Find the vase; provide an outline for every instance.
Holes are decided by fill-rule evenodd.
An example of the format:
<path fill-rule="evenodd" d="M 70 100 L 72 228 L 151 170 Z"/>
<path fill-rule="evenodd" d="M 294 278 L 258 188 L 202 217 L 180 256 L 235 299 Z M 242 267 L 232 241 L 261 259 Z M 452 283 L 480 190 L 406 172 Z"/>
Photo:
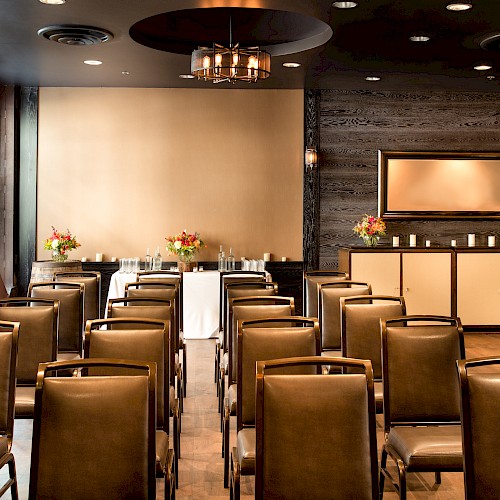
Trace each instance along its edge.
<path fill-rule="evenodd" d="M 365 245 L 368 247 L 375 247 L 378 245 L 379 239 L 381 237 L 374 235 L 366 235 L 368 236 L 363 236 L 363 240 Z"/>
<path fill-rule="evenodd" d="M 54 250 L 52 254 L 52 260 L 55 262 L 63 262 L 67 261 L 68 257 L 68 255 L 59 253 L 57 250 Z"/>
<path fill-rule="evenodd" d="M 184 256 L 179 256 L 179 260 L 178 265 L 179 272 L 191 272 L 193 268 L 194 264 L 191 259 Z"/>

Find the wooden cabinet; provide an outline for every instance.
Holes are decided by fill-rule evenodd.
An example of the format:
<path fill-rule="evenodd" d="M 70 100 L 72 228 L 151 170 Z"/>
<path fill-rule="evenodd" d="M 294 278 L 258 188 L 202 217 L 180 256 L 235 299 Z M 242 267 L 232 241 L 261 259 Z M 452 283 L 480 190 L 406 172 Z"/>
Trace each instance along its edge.
<path fill-rule="evenodd" d="M 351 257 L 350 271 L 348 270 L 351 280 L 366 282 L 371 284 L 373 294 L 382 295 L 400 295 L 401 282 L 400 278 L 401 272 L 401 261 L 399 253 L 379 252 L 373 251 L 371 252 L 352 252 Z"/>

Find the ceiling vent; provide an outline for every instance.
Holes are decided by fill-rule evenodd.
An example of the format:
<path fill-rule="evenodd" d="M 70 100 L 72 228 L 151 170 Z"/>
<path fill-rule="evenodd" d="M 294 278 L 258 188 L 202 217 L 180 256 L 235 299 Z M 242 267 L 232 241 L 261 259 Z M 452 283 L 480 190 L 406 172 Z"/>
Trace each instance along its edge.
<path fill-rule="evenodd" d="M 483 49 L 491 51 L 500 52 L 500 33 L 496 33 L 498 34 L 489 35 L 484 38 L 480 41 L 480 45 Z"/>
<path fill-rule="evenodd" d="M 108 42 L 113 38 L 113 34 L 106 30 L 94 27 L 75 25 L 55 25 L 39 29 L 37 34 L 49 40 L 68 45 L 74 45 L 78 46 L 87 45 L 93 45 Z"/>

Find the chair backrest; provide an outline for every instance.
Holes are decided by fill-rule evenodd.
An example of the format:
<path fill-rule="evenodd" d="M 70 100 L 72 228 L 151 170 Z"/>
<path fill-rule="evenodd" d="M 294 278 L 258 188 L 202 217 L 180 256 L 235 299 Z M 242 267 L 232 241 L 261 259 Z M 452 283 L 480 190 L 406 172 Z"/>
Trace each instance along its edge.
<path fill-rule="evenodd" d="M 7 321 L 17 321 L 21 323 L 22 332 L 18 344 L 18 357 L 16 375 L 18 385 L 25 385 L 34 386 L 36 382 L 36 377 L 39 363 L 57 360 L 57 340 L 59 305 L 59 300 L 39 299 L 24 297 L 0 300 L 0 320 Z"/>
<path fill-rule="evenodd" d="M 238 344 L 237 340 L 238 328 L 238 321 L 246 319 L 257 319 L 288 316 L 292 316 L 295 314 L 294 297 L 271 296 L 267 297 L 263 296 L 251 296 L 249 297 L 240 297 L 232 299 L 228 305 L 229 309 L 230 318 L 228 323 L 230 331 L 228 333 L 228 355 L 229 361 L 228 365 L 229 377 L 229 385 L 235 382 L 237 377 L 237 364 L 238 356 L 237 352 Z"/>
<path fill-rule="evenodd" d="M 461 390 L 461 412 L 464 461 L 465 490 L 467 500 L 491 500 L 500 498 L 500 462 L 499 458 L 500 438 L 498 431 L 498 416 L 500 412 L 500 357 L 490 357 L 458 361 L 458 367 Z"/>
<path fill-rule="evenodd" d="M 155 499 L 156 494 L 155 461 L 155 393 L 156 365 L 152 363 L 105 359 L 92 359 L 41 364 L 37 379 L 30 476 L 30 498 L 121 499 L 125 491 L 128 498 Z M 47 375 L 61 369 L 100 367 L 136 370 L 137 375 L 92 376 L 84 377 L 55 377 Z"/>
<path fill-rule="evenodd" d="M 404 297 L 396 297 L 376 295 L 371 295 L 368 299 L 365 294 L 361 296 L 340 297 L 341 317 L 341 352 L 343 357 L 371 360 L 375 380 L 382 380 L 380 320 L 389 318 L 405 316 L 406 312 Z"/>
<path fill-rule="evenodd" d="M 314 270 L 312 271 L 304 271 L 303 278 L 303 293 L 304 315 L 308 317 L 319 317 L 318 302 L 318 284 L 330 282 L 338 280 L 345 280 L 349 279 L 347 273 L 333 270 L 330 271 L 326 270 Z"/>
<path fill-rule="evenodd" d="M 80 271 L 76 272 L 55 272 L 54 281 L 75 282 L 85 284 L 84 313 L 84 322 L 90 319 L 99 319 L 101 316 L 100 312 L 101 296 L 101 273 L 92 271 Z"/>
<path fill-rule="evenodd" d="M 256 463 L 255 498 L 300 498 L 317 499 L 332 498 L 379 499 L 375 411 L 373 380 L 370 362 L 343 358 L 308 357 L 257 362 L 256 403 Z M 319 366 L 325 363 L 342 368 L 352 367 L 363 372 L 355 374 L 306 375 L 280 375 L 274 372 L 290 367 L 314 365 Z"/>
<path fill-rule="evenodd" d="M 15 392 L 16 378 L 16 364 L 18 349 L 18 340 L 20 328 L 20 322 L 2 321 L 0 323 L 0 436 L 6 437 L 8 441 L 7 451 L 9 451 L 12 443 L 14 420 Z"/>
<path fill-rule="evenodd" d="M 115 358 L 127 360 L 139 360 L 156 363 L 157 369 L 157 428 L 162 429 L 169 433 L 169 350 L 169 326 L 167 322 L 159 321 L 143 320 L 139 322 L 119 321 L 112 319 L 98 321 L 91 321 L 87 323 L 85 337 L 85 349 L 84 354 L 85 358 Z M 88 373 L 94 375 L 100 375 L 107 372 L 105 368 L 93 369 Z M 120 329 L 112 328 L 117 322 L 122 324 Z M 102 329 L 103 325 L 107 329 Z"/>
<path fill-rule="evenodd" d="M 30 283 L 29 287 L 28 296 L 35 298 L 42 298 L 56 300 L 60 302 L 59 310 L 58 351 L 69 351 L 82 353 L 83 339 L 84 295 L 84 291 L 85 285 L 74 282 L 42 282 L 38 283 Z"/>
<path fill-rule="evenodd" d="M 318 285 L 318 301 L 320 328 L 322 337 L 322 350 L 341 350 L 341 331 L 340 308 L 340 298 L 343 297 L 357 295 L 372 295 L 371 286 L 367 283 L 348 280 L 341 280 L 334 282 L 322 283 Z"/>
<path fill-rule="evenodd" d="M 237 388 L 237 431 L 241 430 L 245 426 L 255 426 L 255 376 L 256 362 L 271 359 L 311 356 L 319 356 L 321 353 L 319 324 L 317 320 L 296 316 L 280 318 L 268 318 L 238 322 L 238 365 Z M 317 367 L 306 366 L 286 369 L 279 373 L 309 373 Z M 287 326 L 281 326 L 284 318 Z"/>
<path fill-rule="evenodd" d="M 135 297 L 133 298 L 117 298 L 108 300 L 108 318 L 147 318 L 158 319 L 171 322 L 173 310 L 170 300 L 164 299 L 139 298 Z M 122 327 L 120 323 L 112 325 L 112 329 L 118 329 Z"/>
<path fill-rule="evenodd" d="M 394 425 L 444 423 L 460 423 L 460 402 L 459 385 L 456 370 L 456 361 L 464 358 L 465 353 L 462 327 L 459 319 L 439 316 L 407 316 L 403 317 L 381 320 L 384 415 L 386 432 Z"/>

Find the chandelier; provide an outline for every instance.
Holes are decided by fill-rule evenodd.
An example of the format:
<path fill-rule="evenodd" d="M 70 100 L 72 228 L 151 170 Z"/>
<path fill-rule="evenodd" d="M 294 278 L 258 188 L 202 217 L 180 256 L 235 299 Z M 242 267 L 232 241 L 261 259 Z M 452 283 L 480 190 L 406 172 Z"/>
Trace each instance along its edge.
<path fill-rule="evenodd" d="M 191 73 L 200 80 L 211 81 L 214 83 L 243 81 L 250 83 L 270 77 L 270 64 L 271 58 L 269 53 L 257 47 L 240 48 L 238 43 L 232 45 L 232 34 L 231 17 L 229 21 L 230 33 L 229 47 L 214 43 L 212 48 L 204 47 L 200 47 L 192 52 L 191 63 Z"/>

